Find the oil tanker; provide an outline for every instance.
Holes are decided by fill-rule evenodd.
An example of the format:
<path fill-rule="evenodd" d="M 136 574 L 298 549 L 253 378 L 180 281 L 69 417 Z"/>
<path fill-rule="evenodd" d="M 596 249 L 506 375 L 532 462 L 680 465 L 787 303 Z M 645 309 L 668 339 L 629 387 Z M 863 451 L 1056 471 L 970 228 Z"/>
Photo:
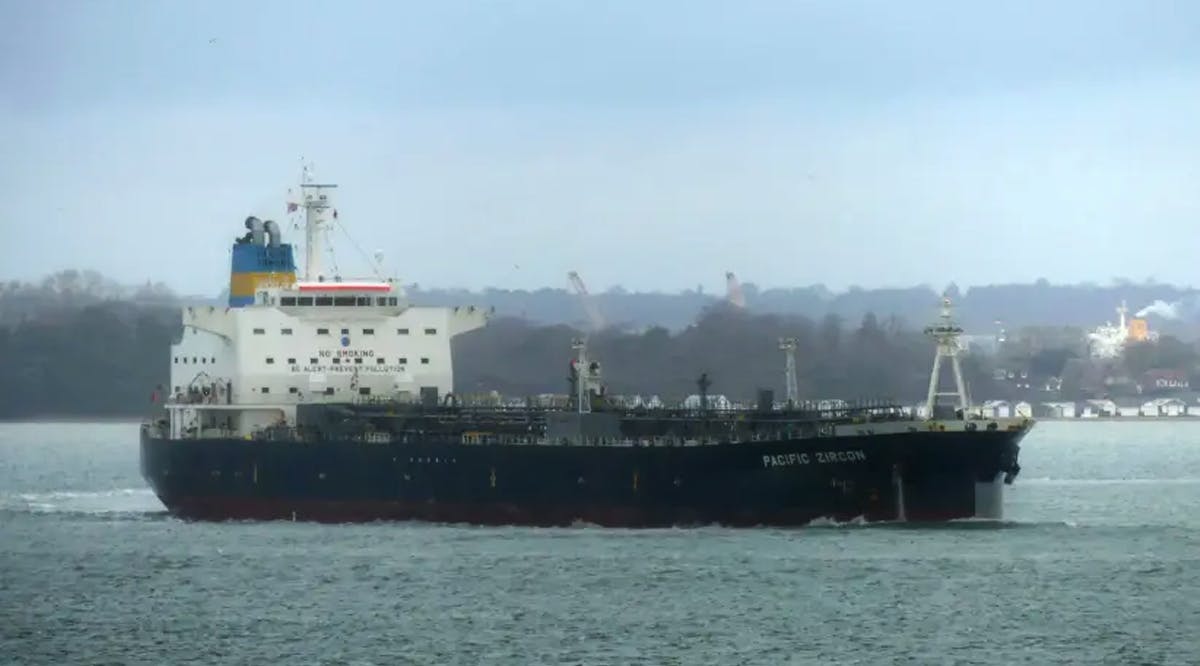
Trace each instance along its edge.
<path fill-rule="evenodd" d="M 926 329 L 936 348 L 924 414 L 879 402 L 808 404 L 790 398 L 780 405 L 765 391 L 753 408 L 730 409 L 708 404 L 708 377 L 698 379 L 700 402 L 685 409 L 630 409 L 617 406 L 605 393 L 599 362 L 589 357 L 585 340 L 576 340 L 567 404 L 506 407 L 468 404 L 453 393 L 451 338 L 485 325 L 490 312 L 474 307 L 426 307 L 409 305 L 399 284 L 388 279 L 347 280 L 322 267 L 326 232 L 337 216 L 330 199 L 335 186 L 313 182 L 306 168 L 298 199 L 287 206 L 304 220 L 305 271 L 298 275 L 292 246 L 284 242 L 279 224 L 250 217 L 232 247 L 229 304 L 183 308 L 181 336 L 171 347 L 170 386 L 140 431 L 140 472 L 170 513 L 191 520 L 295 520 L 345 522 L 411 520 L 498 525 L 566 525 L 580 523 L 619 527 L 700 525 L 795 526 L 818 520 L 923 521 L 1002 517 L 1004 488 L 1019 474 L 1019 443 L 1034 423 L 1024 418 L 983 418 L 971 410 L 959 366 L 959 333 L 946 300 L 939 321 Z M 940 392 L 941 374 L 953 374 L 954 391 Z M 789 363 L 788 392 L 794 391 L 794 363 Z"/>

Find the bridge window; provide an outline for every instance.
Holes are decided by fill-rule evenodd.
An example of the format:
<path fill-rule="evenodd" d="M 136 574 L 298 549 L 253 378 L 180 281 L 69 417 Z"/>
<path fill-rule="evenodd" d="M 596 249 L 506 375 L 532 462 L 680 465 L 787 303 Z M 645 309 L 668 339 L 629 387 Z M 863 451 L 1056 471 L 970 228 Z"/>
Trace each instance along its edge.
<path fill-rule="evenodd" d="M 270 391 L 269 387 L 262 387 L 261 389 L 261 393 L 266 394 L 268 394 Z"/>
<path fill-rule="evenodd" d="M 397 330 L 397 334 L 400 335 L 408 335 L 409 333 L 409 329 L 407 328 L 398 328 Z"/>
<path fill-rule="evenodd" d="M 327 296 L 322 297 L 315 297 L 315 305 L 320 306 L 332 306 L 334 302 L 334 298 Z"/>
<path fill-rule="evenodd" d="M 370 297 L 357 297 L 357 306 L 371 306 L 371 301 Z"/>
<path fill-rule="evenodd" d="M 431 360 L 427 357 L 423 357 L 420 359 L 422 365 L 428 365 L 430 361 Z"/>
<path fill-rule="evenodd" d="M 298 394 L 298 392 L 299 392 L 297 387 L 289 387 L 289 393 L 294 394 Z"/>
<path fill-rule="evenodd" d="M 333 301 L 335 306 L 353 306 L 357 303 L 355 297 L 349 296 L 341 296 L 337 297 L 334 297 Z"/>
<path fill-rule="evenodd" d="M 397 306 L 398 304 L 398 297 L 388 297 L 388 299 L 389 305 L 393 306 Z"/>
<path fill-rule="evenodd" d="M 426 335 L 436 335 L 437 333 L 437 329 L 435 328 L 426 328 L 424 331 Z"/>
<path fill-rule="evenodd" d="M 177 356 L 175 357 L 174 358 L 174 362 L 175 364 L 179 364 L 180 361 L 178 356 Z"/>
<path fill-rule="evenodd" d="M 317 332 L 317 335 L 328 335 L 329 333 L 329 329 L 327 328 L 318 328 L 316 332 Z"/>
<path fill-rule="evenodd" d="M 318 358 L 314 357 L 310 357 L 310 364 L 315 365 L 318 363 Z"/>
<path fill-rule="evenodd" d="M 292 335 L 293 333 L 293 329 L 289 328 L 285 328 L 281 329 L 281 334 L 284 335 Z"/>
<path fill-rule="evenodd" d="M 398 362 L 402 365 L 407 364 L 407 358 L 405 357 L 400 357 Z"/>
<path fill-rule="evenodd" d="M 333 395 L 334 393 L 334 388 L 332 387 L 326 387 L 324 391 L 325 396 L 326 395 Z"/>
<path fill-rule="evenodd" d="M 364 328 L 362 331 L 363 335 L 372 335 L 375 333 L 374 332 L 373 328 Z"/>
<path fill-rule="evenodd" d="M 269 364 L 274 364 L 274 360 L 273 357 L 267 357 L 266 359 L 266 363 Z"/>
<path fill-rule="evenodd" d="M 265 334 L 265 329 L 261 328 L 254 328 L 253 330 L 253 334 L 256 335 L 261 335 Z"/>
<path fill-rule="evenodd" d="M 303 306 L 313 306 L 313 297 L 299 297 L 297 300 L 298 305 Z"/>
<path fill-rule="evenodd" d="M 334 357 L 331 359 L 333 364 L 340 364 L 341 360 L 339 357 Z"/>
<path fill-rule="evenodd" d="M 214 357 L 212 357 L 210 361 L 211 363 L 215 364 L 216 362 L 216 358 Z"/>
<path fill-rule="evenodd" d="M 342 328 L 341 331 L 340 331 L 342 335 L 348 335 L 349 333 L 349 329 L 347 328 Z"/>
<path fill-rule="evenodd" d="M 357 357 L 355 358 L 354 359 L 354 363 L 357 364 L 362 364 L 363 360 L 361 357 Z"/>
<path fill-rule="evenodd" d="M 207 364 L 207 357 L 203 357 L 200 359 L 202 364 Z"/>
<path fill-rule="evenodd" d="M 280 297 L 280 306 L 295 306 L 297 301 L 297 297 Z"/>
<path fill-rule="evenodd" d="M 384 306 L 387 305 L 387 300 L 389 300 L 385 297 L 378 297 L 376 300 L 376 305 L 380 306 Z"/>
<path fill-rule="evenodd" d="M 286 362 L 290 365 L 295 365 L 296 363 L 296 359 L 294 358 L 288 358 Z"/>
<path fill-rule="evenodd" d="M 382 357 L 380 357 L 376 359 L 377 365 L 380 365 L 385 363 L 385 359 Z"/>
<path fill-rule="evenodd" d="M 371 391 L 372 390 L 368 387 L 361 387 L 363 388 L 359 388 L 359 394 L 362 395 L 370 395 Z"/>

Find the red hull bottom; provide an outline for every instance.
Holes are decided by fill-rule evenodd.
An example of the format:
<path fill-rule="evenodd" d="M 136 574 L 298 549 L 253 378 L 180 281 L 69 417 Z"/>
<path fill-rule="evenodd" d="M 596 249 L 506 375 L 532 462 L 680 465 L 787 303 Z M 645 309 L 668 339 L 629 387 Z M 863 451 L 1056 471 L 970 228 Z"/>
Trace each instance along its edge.
<path fill-rule="evenodd" d="M 892 522 L 898 519 L 894 512 L 870 514 L 832 515 L 797 509 L 772 511 L 708 513 L 689 509 L 652 509 L 608 506 L 530 507 L 511 504 L 480 505 L 427 502 L 416 503 L 392 501 L 296 501 L 243 498 L 182 498 L 167 504 L 171 513 L 186 520 L 211 521 L 243 520 L 262 521 L 288 520 L 327 523 L 361 523 L 381 521 L 416 521 L 436 523 L 455 523 L 489 526 L 568 526 L 581 524 L 633 528 L 712 525 L 737 527 L 780 526 L 805 526 L 817 521 L 830 520 L 836 522 Z M 906 511 L 905 522 L 943 522 L 974 517 L 974 507 L 962 507 L 962 510 Z"/>

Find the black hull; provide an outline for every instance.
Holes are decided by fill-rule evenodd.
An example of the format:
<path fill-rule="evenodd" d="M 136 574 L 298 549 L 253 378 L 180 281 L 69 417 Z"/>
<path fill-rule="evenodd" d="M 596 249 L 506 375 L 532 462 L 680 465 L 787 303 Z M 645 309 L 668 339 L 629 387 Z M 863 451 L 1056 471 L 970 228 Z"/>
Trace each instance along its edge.
<path fill-rule="evenodd" d="M 561 526 L 581 523 L 619 527 L 642 527 L 717 524 L 736 526 L 798 526 L 820 519 L 937 522 L 965 518 L 1001 518 L 1004 477 L 1015 472 L 1017 444 L 1027 430 L 964 432 L 919 432 L 680 447 L 631 447 L 377 443 L 346 441 L 311 443 L 230 439 L 166 440 L 141 433 L 142 474 L 171 513 L 193 520 L 298 520 L 332 522 L 407 520 L 495 525 Z"/>

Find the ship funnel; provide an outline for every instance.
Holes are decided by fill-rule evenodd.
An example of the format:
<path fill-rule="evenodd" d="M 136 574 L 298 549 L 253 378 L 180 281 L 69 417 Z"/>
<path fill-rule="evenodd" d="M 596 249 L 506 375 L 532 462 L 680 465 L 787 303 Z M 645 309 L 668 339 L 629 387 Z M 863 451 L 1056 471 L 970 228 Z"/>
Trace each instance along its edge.
<path fill-rule="evenodd" d="M 250 230 L 252 243 L 255 245 L 262 245 L 264 240 L 264 226 L 261 220 L 253 215 L 245 219 L 245 227 Z"/>
<path fill-rule="evenodd" d="M 275 221 L 271 220 L 267 220 L 262 224 L 268 237 L 269 247 L 276 248 L 280 246 L 281 238 L 281 232 L 279 227 Z"/>

